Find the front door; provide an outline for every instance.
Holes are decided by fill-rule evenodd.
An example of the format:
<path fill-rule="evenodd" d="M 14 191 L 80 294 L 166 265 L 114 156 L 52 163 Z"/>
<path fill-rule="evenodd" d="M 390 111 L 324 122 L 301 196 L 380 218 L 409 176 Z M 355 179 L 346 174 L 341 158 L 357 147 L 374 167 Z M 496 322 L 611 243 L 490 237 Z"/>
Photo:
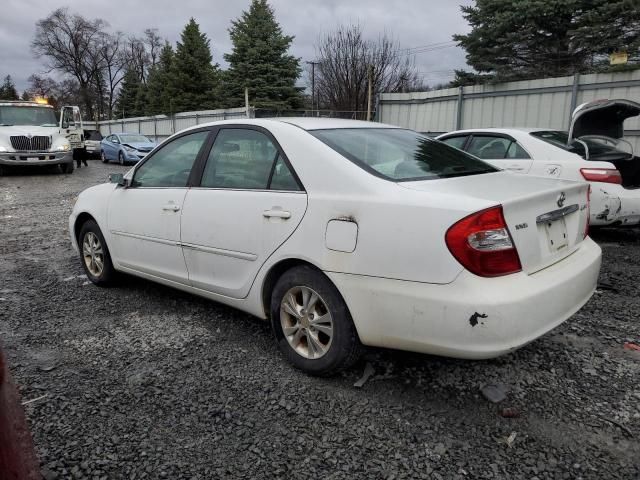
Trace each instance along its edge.
<path fill-rule="evenodd" d="M 108 224 L 112 240 L 110 246 L 113 256 L 121 266 L 144 273 L 184 284 L 188 284 L 188 275 L 180 244 L 180 220 L 192 168 L 207 139 L 210 130 L 201 130 L 183 135 L 166 144 L 135 169 L 130 188 L 116 188 L 109 201 Z"/>
<path fill-rule="evenodd" d="M 181 239 L 191 286 L 234 298 L 245 298 L 259 270 L 266 260 L 297 228 L 306 210 L 307 196 L 280 147 L 266 130 L 254 127 L 233 126 L 220 128 L 206 162 L 199 187 L 190 188 L 185 200 L 182 217 Z"/>

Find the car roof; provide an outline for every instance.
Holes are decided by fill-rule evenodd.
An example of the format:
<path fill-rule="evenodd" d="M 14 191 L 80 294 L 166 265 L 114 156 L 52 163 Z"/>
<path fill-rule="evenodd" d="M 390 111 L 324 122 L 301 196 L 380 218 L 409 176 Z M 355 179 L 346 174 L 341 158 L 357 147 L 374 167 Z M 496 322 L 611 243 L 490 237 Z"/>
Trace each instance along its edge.
<path fill-rule="evenodd" d="M 440 136 L 479 133 L 485 133 L 508 134 L 506 135 L 512 134 L 515 132 L 523 133 L 527 133 L 543 131 L 559 131 L 558 129 L 548 128 L 534 128 L 516 127 L 506 128 L 491 127 L 487 128 L 479 128 L 458 130 L 445 133 Z"/>
<path fill-rule="evenodd" d="M 250 119 L 246 118 L 230 120 L 226 120 L 204 123 L 189 128 L 188 130 L 209 126 L 241 124 L 244 125 L 252 125 L 266 127 L 272 126 L 276 123 L 284 123 L 293 125 L 308 131 L 326 129 L 361 128 L 378 128 L 399 129 L 400 127 L 381 123 L 347 119 L 316 117 L 274 117 L 270 118 Z"/>

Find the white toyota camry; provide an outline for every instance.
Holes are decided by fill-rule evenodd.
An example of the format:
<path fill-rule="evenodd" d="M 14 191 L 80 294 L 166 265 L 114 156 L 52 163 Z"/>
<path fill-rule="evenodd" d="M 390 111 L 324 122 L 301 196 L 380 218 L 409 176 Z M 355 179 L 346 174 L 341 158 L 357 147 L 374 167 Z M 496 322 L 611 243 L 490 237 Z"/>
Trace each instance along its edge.
<path fill-rule="evenodd" d="M 224 303 L 271 321 L 278 346 L 293 365 L 312 374 L 331 374 L 355 361 L 364 344 L 472 359 L 488 358 L 507 353 L 539 337 L 567 319 L 589 299 L 596 287 L 602 251 L 587 235 L 589 209 L 588 184 L 515 175 L 500 170 L 455 148 L 405 129 L 373 123 L 344 120 L 299 118 L 226 121 L 197 126 L 170 137 L 125 175 L 112 175 L 111 182 L 81 192 L 69 220 L 71 237 L 89 279 L 99 286 L 117 281 L 116 272 L 130 273 Z"/>
<path fill-rule="evenodd" d="M 454 131 L 437 137 L 442 141 L 467 152 L 500 168 L 523 174 L 588 182 L 592 185 L 590 225 L 597 226 L 640 225 L 640 157 L 635 156 L 631 144 L 623 139 L 625 120 L 640 115 L 640 104 L 627 100 L 599 100 L 581 105 L 574 112 L 568 132 L 539 128 L 483 128 Z"/>

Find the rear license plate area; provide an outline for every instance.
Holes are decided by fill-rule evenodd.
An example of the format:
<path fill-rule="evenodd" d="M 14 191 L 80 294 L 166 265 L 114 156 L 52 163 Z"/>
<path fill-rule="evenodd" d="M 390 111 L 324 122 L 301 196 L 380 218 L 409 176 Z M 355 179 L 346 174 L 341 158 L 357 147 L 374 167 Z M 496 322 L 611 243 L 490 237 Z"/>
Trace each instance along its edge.
<path fill-rule="evenodd" d="M 543 222 L 547 238 L 549 250 L 552 252 L 556 252 L 565 248 L 568 246 L 567 229 L 564 217 L 556 220 Z"/>

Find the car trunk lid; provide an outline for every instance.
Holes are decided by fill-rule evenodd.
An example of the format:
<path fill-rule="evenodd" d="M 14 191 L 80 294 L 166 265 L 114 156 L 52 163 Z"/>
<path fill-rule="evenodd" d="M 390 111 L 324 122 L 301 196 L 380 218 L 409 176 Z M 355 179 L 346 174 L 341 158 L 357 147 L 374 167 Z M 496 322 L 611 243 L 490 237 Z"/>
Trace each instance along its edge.
<path fill-rule="evenodd" d="M 570 145 L 574 140 L 584 136 L 601 136 L 620 139 L 624 136 L 624 129 L 623 124 L 626 119 L 640 115 L 640 104 L 629 100 L 619 99 L 610 100 L 604 99 L 581 104 L 573 112 L 569 130 L 568 145 Z"/>
<path fill-rule="evenodd" d="M 512 174 L 505 172 L 461 177 L 447 179 L 398 183 L 403 187 L 415 190 L 457 196 L 466 196 L 478 201 L 478 210 L 485 208 L 489 204 L 502 205 L 505 219 L 514 244 L 517 249 L 524 272 L 531 274 L 559 261 L 574 252 L 583 240 L 588 220 L 588 184 L 582 183 Z"/>

